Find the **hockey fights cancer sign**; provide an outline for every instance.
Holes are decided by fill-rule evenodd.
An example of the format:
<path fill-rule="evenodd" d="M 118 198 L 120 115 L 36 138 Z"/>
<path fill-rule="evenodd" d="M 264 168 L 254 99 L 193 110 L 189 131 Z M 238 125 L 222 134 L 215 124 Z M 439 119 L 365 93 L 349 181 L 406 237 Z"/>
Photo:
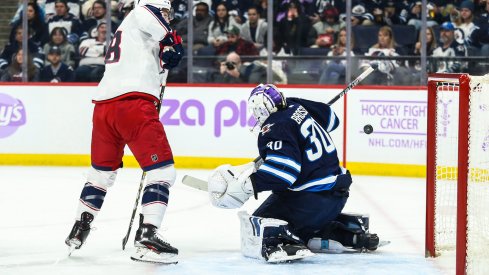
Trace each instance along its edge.
<path fill-rule="evenodd" d="M 0 138 L 5 138 L 15 133 L 19 127 L 26 124 L 26 115 L 25 108 L 22 102 L 18 99 L 16 99 L 6 94 L 0 93 Z"/>

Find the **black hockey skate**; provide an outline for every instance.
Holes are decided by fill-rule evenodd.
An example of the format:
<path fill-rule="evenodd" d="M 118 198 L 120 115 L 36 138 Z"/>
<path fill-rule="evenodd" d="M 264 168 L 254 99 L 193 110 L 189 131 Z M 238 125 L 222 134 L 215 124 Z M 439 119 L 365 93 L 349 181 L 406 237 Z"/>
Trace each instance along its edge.
<path fill-rule="evenodd" d="M 144 217 L 141 213 L 140 215 L 140 222 L 139 227 L 136 233 L 134 244 L 136 248 L 136 252 L 131 258 L 132 260 L 145 262 L 160 263 L 165 264 L 178 263 L 178 249 L 172 247 L 169 243 L 162 239 L 161 235 L 157 231 L 157 227 L 153 225 L 143 223 Z"/>
<path fill-rule="evenodd" d="M 64 242 L 69 246 L 69 253 L 71 256 L 71 252 L 75 249 L 78 249 L 84 244 L 86 239 L 89 234 L 91 229 L 90 225 L 94 218 L 94 216 L 87 212 L 83 212 L 80 217 L 80 221 L 76 221 L 69 235 Z"/>
<path fill-rule="evenodd" d="M 366 249 L 370 251 L 373 251 L 377 249 L 379 245 L 379 238 L 377 234 L 369 233 L 359 233 L 361 234 L 356 234 L 354 237 L 354 243 L 353 248 L 356 249 Z"/>
<path fill-rule="evenodd" d="M 275 263 L 286 262 L 297 260 L 314 255 L 303 243 L 301 239 L 290 231 L 288 225 L 282 225 L 274 227 L 266 227 L 263 232 L 262 251 L 262 255 L 267 262 Z"/>

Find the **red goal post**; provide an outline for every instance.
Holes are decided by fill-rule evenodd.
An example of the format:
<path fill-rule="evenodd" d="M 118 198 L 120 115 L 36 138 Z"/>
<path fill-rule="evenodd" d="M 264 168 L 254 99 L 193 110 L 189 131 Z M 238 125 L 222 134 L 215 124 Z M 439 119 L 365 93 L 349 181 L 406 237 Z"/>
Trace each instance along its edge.
<path fill-rule="evenodd" d="M 455 255 L 456 267 L 456 274 L 489 274 L 489 76 L 478 77 L 465 74 L 431 74 L 428 79 L 427 159 L 426 222 L 426 256 Z"/>

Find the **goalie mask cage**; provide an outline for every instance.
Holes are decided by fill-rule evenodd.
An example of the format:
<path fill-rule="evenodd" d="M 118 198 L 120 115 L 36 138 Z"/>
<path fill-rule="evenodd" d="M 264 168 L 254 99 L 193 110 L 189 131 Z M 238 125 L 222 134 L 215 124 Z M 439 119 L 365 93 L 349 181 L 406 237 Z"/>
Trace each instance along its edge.
<path fill-rule="evenodd" d="M 428 80 L 428 110 L 427 143 L 426 238 L 426 256 L 436 257 L 442 255 L 455 255 L 456 274 L 489 274 L 489 74 L 485 76 L 471 76 L 467 74 L 431 74 Z"/>

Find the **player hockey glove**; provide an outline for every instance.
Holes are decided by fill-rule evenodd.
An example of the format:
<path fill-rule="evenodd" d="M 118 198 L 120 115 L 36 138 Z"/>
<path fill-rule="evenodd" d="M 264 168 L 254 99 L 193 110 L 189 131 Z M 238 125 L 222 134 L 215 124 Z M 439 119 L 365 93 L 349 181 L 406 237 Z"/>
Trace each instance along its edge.
<path fill-rule="evenodd" d="M 171 69 L 177 66 L 183 57 L 184 53 L 184 50 L 182 44 L 177 44 L 172 46 L 173 50 L 169 50 L 165 51 L 164 50 L 160 51 L 160 57 L 164 64 L 163 67 L 167 69 Z"/>
<path fill-rule="evenodd" d="M 176 30 L 171 30 L 173 31 L 168 32 L 164 38 L 160 41 L 160 45 L 164 47 L 165 46 L 173 46 L 177 44 L 181 44 L 182 43 L 182 39 L 180 35 L 177 34 Z"/>
<path fill-rule="evenodd" d="M 239 166 L 223 165 L 215 169 L 208 180 L 208 190 L 211 202 L 215 207 L 232 209 L 241 207 L 254 193 L 250 175 L 256 172 L 256 171 L 253 161 L 244 165 Z"/>

